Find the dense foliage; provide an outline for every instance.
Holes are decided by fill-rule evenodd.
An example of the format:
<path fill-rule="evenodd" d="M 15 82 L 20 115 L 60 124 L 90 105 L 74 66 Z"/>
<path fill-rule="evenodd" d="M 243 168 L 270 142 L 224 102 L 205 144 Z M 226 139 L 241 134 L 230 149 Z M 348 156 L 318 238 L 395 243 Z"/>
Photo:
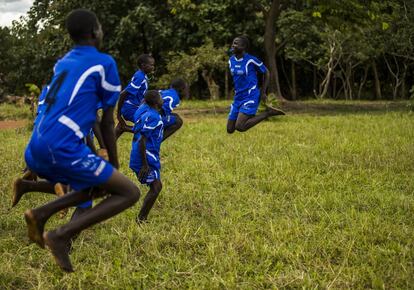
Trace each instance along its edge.
<path fill-rule="evenodd" d="M 40 86 L 49 80 L 54 62 L 68 50 L 72 44 L 63 27 L 65 17 L 72 9 L 81 7 L 88 8 L 96 12 L 102 23 L 105 34 L 104 50 L 116 58 L 124 85 L 136 69 L 136 59 L 140 53 L 152 53 L 157 61 L 157 69 L 152 84 L 159 87 L 165 85 L 172 78 L 179 75 L 186 77 L 192 84 L 192 98 L 213 98 L 228 96 L 227 50 L 233 38 L 240 34 L 249 35 L 251 42 L 251 52 L 263 59 L 271 72 L 271 91 L 281 98 L 292 99 L 311 97 L 358 99 L 391 99 L 408 98 L 413 84 L 414 49 L 413 45 L 414 17 L 414 2 L 405 0 L 369 1 L 346 0 L 326 1 L 296 0 L 234 0 L 206 1 L 196 0 L 110 0 L 106 1 L 90 0 L 36 0 L 27 15 L 8 28 L 0 28 L 0 84 L 2 93 L 24 93 L 26 83 L 34 83 Z"/>

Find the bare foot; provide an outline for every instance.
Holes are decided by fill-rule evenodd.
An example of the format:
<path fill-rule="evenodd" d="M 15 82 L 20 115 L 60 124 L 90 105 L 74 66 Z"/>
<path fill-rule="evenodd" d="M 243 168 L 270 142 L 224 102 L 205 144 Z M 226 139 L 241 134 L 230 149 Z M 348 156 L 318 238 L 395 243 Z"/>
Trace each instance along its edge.
<path fill-rule="evenodd" d="M 43 238 L 44 224 L 43 222 L 38 220 L 35 215 L 33 211 L 34 210 L 27 210 L 24 214 L 28 229 L 28 233 L 29 239 L 37 244 L 42 248 L 44 248 L 44 242 Z"/>
<path fill-rule="evenodd" d="M 12 207 L 15 207 L 18 203 L 25 192 L 25 188 L 23 179 L 19 178 L 15 180 L 13 186 Z"/>
<path fill-rule="evenodd" d="M 50 231 L 43 234 L 43 238 L 46 244 L 50 250 L 56 262 L 64 272 L 74 272 L 70 259 L 69 255 L 70 243 L 64 239 L 58 237 L 55 231 Z"/>
<path fill-rule="evenodd" d="M 285 115 L 287 114 L 283 111 L 279 109 L 266 105 L 266 112 L 267 112 L 269 117 L 274 116 L 281 115 Z"/>

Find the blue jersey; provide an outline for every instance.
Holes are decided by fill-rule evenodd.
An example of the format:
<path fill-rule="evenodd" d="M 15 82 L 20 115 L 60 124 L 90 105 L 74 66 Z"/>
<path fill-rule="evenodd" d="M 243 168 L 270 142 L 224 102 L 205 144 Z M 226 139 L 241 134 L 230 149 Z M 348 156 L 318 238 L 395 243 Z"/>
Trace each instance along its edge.
<path fill-rule="evenodd" d="M 159 157 L 160 147 L 163 137 L 163 123 L 160 115 L 158 111 L 150 107 L 145 103 L 143 103 L 136 112 L 134 116 L 135 121 L 134 124 L 134 135 L 130 159 L 130 167 L 137 172 L 139 171 L 140 164 L 142 164 L 139 143 L 142 135 L 146 137 L 146 155 L 149 166 L 160 169 L 160 159 Z"/>
<path fill-rule="evenodd" d="M 229 59 L 229 66 L 230 70 L 233 80 L 236 98 L 243 95 L 250 94 L 252 90 L 258 89 L 258 85 L 257 72 L 265 73 L 267 69 L 266 68 L 262 61 L 253 56 L 249 54 L 245 53 L 241 59 L 237 59 L 234 55 Z"/>
<path fill-rule="evenodd" d="M 36 123 L 29 146 L 34 144 L 38 149 L 42 146 L 50 151 L 58 152 L 59 157 L 84 155 L 90 152 L 86 146 L 80 146 L 82 140 L 90 131 L 96 119 L 96 112 L 99 105 L 105 110 L 111 106 L 115 106 L 121 89 L 120 81 L 115 61 L 111 56 L 99 52 L 94 46 L 76 46 L 55 64 L 53 77 L 46 94 L 45 99 L 40 118 Z"/>
<path fill-rule="evenodd" d="M 162 109 L 165 114 L 166 115 L 170 115 L 175 108 L 179 106 L 180 102 L 180 99 L 178 94 L 176 90 L 171 88 L 172 89 L 165 90 L 161 90 L 160 93 L 163 100 L 163 104 Z"/>
<path fill-rule="evenodd" d="M 128 92 L 128 96 L 126 98 L 125 103 L 134 105 L 138 108 L 140 106 L 143 100 L 145 94 L 148 89 L 148 78 L 144 72 L 140 70 L 138 70 L 134 75 L 127 87 L 124 89 Z"/>

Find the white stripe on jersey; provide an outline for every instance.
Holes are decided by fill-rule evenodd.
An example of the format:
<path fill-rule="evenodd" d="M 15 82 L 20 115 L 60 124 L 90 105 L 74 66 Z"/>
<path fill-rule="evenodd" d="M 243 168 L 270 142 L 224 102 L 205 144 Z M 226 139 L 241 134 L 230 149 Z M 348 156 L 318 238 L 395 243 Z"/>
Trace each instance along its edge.
<path fill-rule="evenodd" d="M 163 99 L 167 99 L 170 100 L 169 103 L 169 107 L 172 112 L 174 108 L 172 107 L 173 103 L 173 98 L 170 96 L 166 96 L 164 97 L 163 98 Z"/>
<path fill-rule="evenodd" d="M 250 63 L 254 63 L 255 65 L 259 67 L 263 65 L 263 62 L 259 63 L 252 59 L 248 60 L 245 66 L 246 75 L 248 75 L 248 66 Z"/>
<path fill-rule="evenodd" d="M 140 89 L 141 86 L 143 86 L 141 85 L 145 83 L 146 85 L 146 80 L 144 79 L 139 86 L 137 86 L 133 83 L 133 79 L 130 84 L 131 84 L 132 87 L 136 89 Z"/>
<path fill-rule="evenodd" d="M 115 86 L 109 83 L 105 80 L 105 70 L 103 66 L 101 65 L 95 65 L 86 70 L 81 76 L 78 80 L 75 86 L 69 101 L 68 104 L 69 105 L 71 104 L 74 98 L 85 81 L 87 77 L 93 73 L 97 72 L 100 74 L 101 78 L 101 85 L 105 90 L 113 92 L 120 92 L 121 90 L 121 85 Z"/>
<path fill-rule="evenodd" d="M 158 160 L 155 155 L 150 152 L 147 150 L 146 149 L 146 154 L 153 158 L 155 161 L 159 161 Z"/>
<path fill-rule="evenodd" d="M 63 115 L 57 120 L 61 123 L 65 125 L 73 131 L 75 132 L 76 136 L 77 136 L 81 139 L 84 138 L 84 134 L 80 131 L 80 128 L 78 124 L 73 121 L 73 120 L 68 117 L 64 115 Z"/>
<path fill-rule="evenodd" d="M 153 127 L 149 126 L 146 126 L 144 123 L 143 129 L 154 129 L 161 125 L 162 127 L 163 123 L 164 122 L 160 121 Z"/>

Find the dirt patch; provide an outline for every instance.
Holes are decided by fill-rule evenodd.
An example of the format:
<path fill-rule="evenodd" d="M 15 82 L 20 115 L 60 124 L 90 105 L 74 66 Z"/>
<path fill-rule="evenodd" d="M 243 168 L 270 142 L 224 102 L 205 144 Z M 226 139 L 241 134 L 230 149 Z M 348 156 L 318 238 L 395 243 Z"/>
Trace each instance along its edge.
<path fill-rule="evenodd" d="M 0 121 L 0 130 L 9 129 L 13 129 L 20 128 L 26 126 L 27 122 L 27 120 L 8 120 L 6 121 Z"/>

